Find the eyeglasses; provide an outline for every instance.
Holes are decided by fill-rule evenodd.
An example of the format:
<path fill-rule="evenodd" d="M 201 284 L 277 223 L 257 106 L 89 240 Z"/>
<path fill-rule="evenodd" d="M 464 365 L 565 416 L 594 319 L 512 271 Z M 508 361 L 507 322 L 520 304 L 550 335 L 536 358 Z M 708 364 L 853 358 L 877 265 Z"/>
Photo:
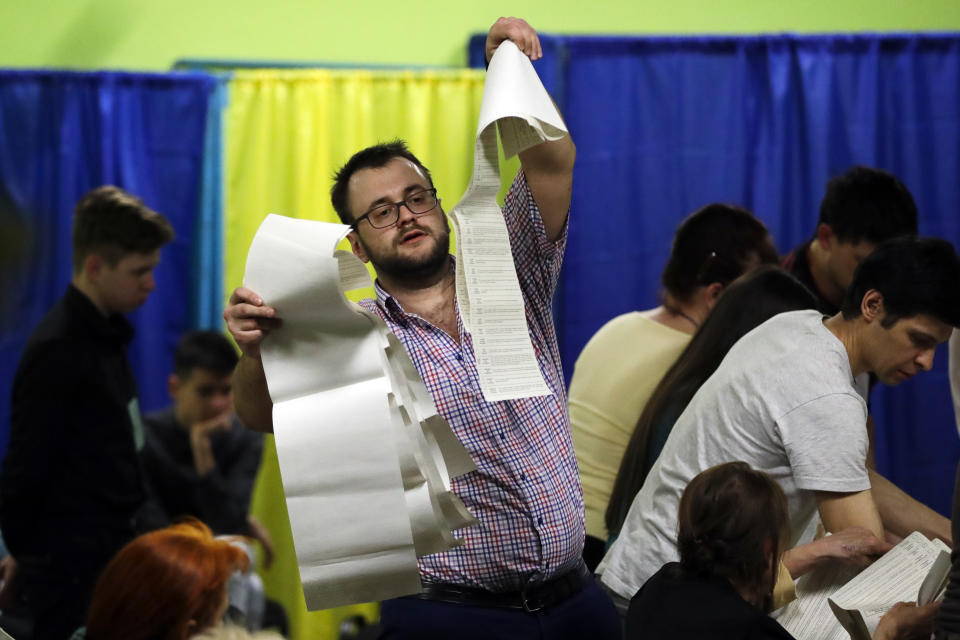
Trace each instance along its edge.
<path fill-rule="evenodd" d="M 372 228 L 382 229 L 393 226 L 399 219 L 400 206 L 404 206 L 415 215 L 422 215 L 428 213 L 438 206 L 440 200 L 436 198 L 436 189 L 432 188 L 411 194 L 401 201 L 383 204 L 373 208 L 355 220 L 352 226 L 355 230 L 365 218 Z"/>

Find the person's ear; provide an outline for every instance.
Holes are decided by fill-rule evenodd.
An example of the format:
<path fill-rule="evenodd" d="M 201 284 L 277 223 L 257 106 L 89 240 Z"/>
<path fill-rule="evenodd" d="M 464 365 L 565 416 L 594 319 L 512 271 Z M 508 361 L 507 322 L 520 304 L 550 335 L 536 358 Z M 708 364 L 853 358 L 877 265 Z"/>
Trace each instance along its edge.
<path fill-rule="evenodd" d="M 176 401 L 179 392 L 181 381 L 179 377 L 175 374 L 170 374 L 168 377 L 168 392 L 171 398 Z"/>
<path fill-rule="evenodd" d="M 92 282 L 98 278 L 103 269 L 105 262 L 104 258 L 99 255 L 91 253 L 84 259 L 82 271 L 85 277 Z"/>
<path fill-rule="evenodd" d="M 831 250 L 835 243 L 836 237 L 830 225 L 826 223 L 821 223 L 817 225 L 815 241 L 821 248 L 828 251 Z"/>
<path fill-rule="evenodd" d="M 365 263 L 369 263 L 369 258 L 364 247 L 357 231 L 351 231 L 347 236 L 347 238 L 350 243 L 352 252 Z"/>
<path fill-rule="evenodd" d="M 725 288 L 724 285 L 718 282 L 714 282 L 705 287 L 704 295 L 704 299 L 709 309 L 712 309 L 723 292 Z"/>
<path fill-rule="evenodd" d="M 862 317 L 868 322 L 872 322 L 881 319 L 885 313 L 883 301 L 883 295 L 878 291 L 874 289 L 870 289 L 864 295 L 861 301 L 861 307 L 860 309 Z"/>

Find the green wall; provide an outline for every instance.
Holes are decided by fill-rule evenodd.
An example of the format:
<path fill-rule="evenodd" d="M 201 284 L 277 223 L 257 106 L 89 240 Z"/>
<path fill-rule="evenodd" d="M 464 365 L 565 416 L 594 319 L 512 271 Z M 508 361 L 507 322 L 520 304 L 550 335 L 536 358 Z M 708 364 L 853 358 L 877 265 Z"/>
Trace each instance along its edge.
<path fill-rule="evenodd" d="M 587 0 L 528 0 L 484 3 L 459 0 L 336 0 L 0 0 L 0 67 L 121 68 L 163 70 L 180 58 L 324 62 L 342 62 L 461 66 L 466 62 L 465 43 L 469 33 L 484 32 L 498 15 L 523 16 L 540 31 L 560 33 L 681 33 L 826 32 L 876 30 L 960 30 L 960 0 L 715 0 L 619 0 L 591 2 Z"/>

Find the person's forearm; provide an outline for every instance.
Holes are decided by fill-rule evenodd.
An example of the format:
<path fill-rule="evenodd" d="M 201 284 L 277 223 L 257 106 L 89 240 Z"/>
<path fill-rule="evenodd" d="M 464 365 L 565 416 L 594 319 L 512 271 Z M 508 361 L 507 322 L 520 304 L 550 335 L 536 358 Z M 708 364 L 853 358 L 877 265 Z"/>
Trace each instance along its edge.
<path fill-rule="evenodd" d="M 195 435 L 191 434 L 190 441 L 193 458 L 194 466 L 198 476 L 203 476 L 207 474 L 215 468 L 216 464 L 209 439 L 206 435 Z"/>
<path fill-rule="evenodd" d="M 575 147 L 569 135 L 558 140 L 544 142 L 520 153 L 521 164 L 531 192 L 538 207 L 548 240 L 554 242 L 559 239 L 565 226 L 571 198 L 573 169 L 576 153 Z"/>
<path fill-rule="evenodd" d="M 235 371 L 233 379 L 234 393 L 234 405 L 238 418 L 244 426 L 253 430 L 273 433 L 272 410 L 273 406 L 269 393 L 261 359 L 244 355 L 240 359 Z"/>
<path fill-rule="evenodd" d="M 937 537 L 952 546 L 951 524 L 948 519 L 911 497 L 877 472 L 869 470 L 873 496 L 885 528 L 900 537 L 905 537 L 914 531 L 919 531 L 929 537 Z"/>

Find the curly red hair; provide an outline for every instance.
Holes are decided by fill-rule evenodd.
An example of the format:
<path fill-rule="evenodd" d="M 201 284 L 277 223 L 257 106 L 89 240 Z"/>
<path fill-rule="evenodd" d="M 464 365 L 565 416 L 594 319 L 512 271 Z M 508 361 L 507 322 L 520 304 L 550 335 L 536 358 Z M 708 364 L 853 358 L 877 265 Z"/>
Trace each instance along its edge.
<path fill-rule="evenodd" d="M 249 561 L 244 551 L 225 540 L 215 538 L 208 526 L 197 520 L 188 520 L 163 529 L 139 536 L 120 550 L 103 571 L 94 591 L 87 619 L 87 637 L 98 640 L 183 640 L 211 626 L 225 596 L 226 581 L 236 569 L 246 570 Z"/>

